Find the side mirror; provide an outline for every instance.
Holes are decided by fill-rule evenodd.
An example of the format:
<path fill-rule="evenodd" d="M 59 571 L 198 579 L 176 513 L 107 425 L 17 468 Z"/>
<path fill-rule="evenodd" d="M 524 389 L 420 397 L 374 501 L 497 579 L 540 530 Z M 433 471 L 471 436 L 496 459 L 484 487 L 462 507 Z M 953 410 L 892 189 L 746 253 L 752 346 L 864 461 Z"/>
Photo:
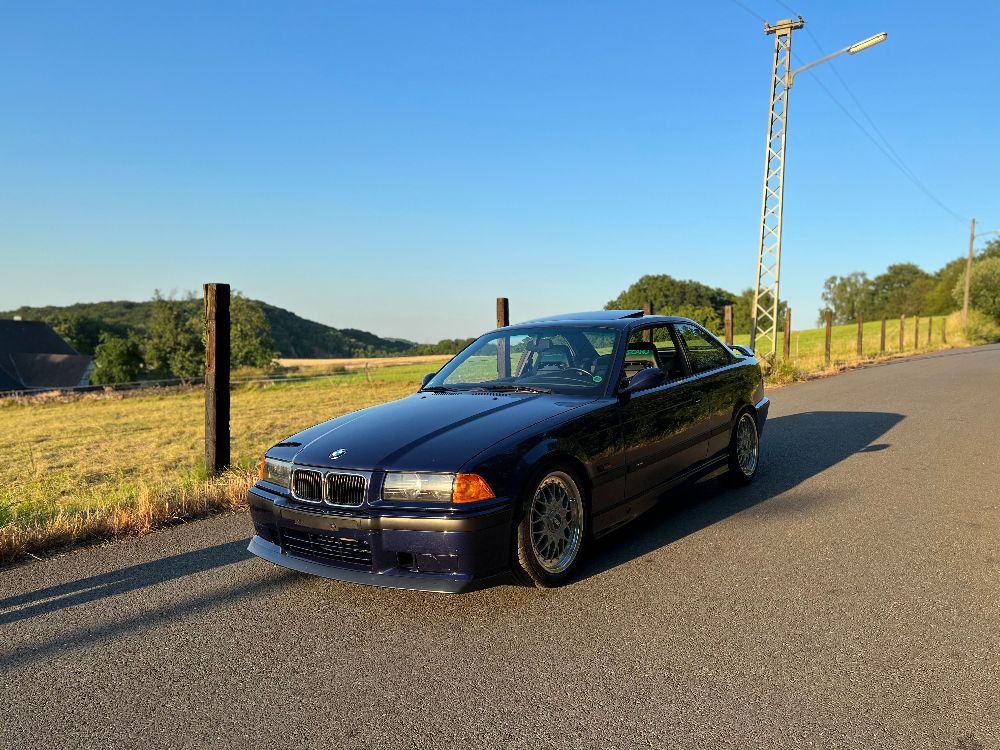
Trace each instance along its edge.
<path fill-rule="evenodd" d="M 429 382 L 437 373 L 432 372 L 425 375 L 422 380 L 421 384 L 421 388 L 424 388 Z"/>
<path fill-rule="evenodd" d="M 747 357 L 751 357 L 755 356 L 753 351 L 751 348 L 741 345 L 733 345 L 729 347 L 737 353 Z"/>
<path fill-rule="evenodd" d="M 666 375 L 663 370 L 654 367 L 641 370 L 632 377 L 628 385 L 619 393 L 624 394 L 630 394 L 657 387 L 666 381 Z"/>

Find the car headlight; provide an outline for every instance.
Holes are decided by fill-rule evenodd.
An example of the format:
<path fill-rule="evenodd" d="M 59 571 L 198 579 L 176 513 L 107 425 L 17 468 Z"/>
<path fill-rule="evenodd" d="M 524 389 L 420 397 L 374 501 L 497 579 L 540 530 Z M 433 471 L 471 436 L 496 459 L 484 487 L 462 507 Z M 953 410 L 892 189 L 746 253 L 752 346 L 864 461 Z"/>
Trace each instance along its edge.
<path fill-rule="evenodd" d="M 292 469 L 292 462 L 270 458 L 265 456 L 261 461 L 259 475 L 259 479 L 282 487 L 287 489 L 290 488 L 290 481 Z"/>
<path fill-rule="evenodd" d="M 466 503 L 493 498 L 495 495 L 487 482 L 478 474 L 459 474 L 400 472 L 387 472 L 383 484 L 381 496 L 383 500 L 393 501 Z"/>

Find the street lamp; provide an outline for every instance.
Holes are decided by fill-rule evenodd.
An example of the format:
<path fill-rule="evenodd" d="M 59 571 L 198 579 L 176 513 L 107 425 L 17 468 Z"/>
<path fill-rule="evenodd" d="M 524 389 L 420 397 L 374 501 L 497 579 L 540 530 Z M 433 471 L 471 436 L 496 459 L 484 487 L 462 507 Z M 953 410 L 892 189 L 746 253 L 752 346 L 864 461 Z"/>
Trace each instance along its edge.
<path fill-rule="evenodd" d="M 880 33 L 817 60 L 794 71 L 790 69 L 792 32 L 805 26 L 800 15 L 797 20 L 784 19 L 771 26 L 765 22 L 764 32 L 775 37 L 772 77 L 769 123 L 766 147 L 764 182 L 755 292 L 753 301 L 750 346 L 755 350 L 758 336 L 771 338 L 770 357 L 776 354 L 782 226 L 783 186 L 787 124 L 788 95 L 796 75 L 821 63 L 845 53 L 853 55 L 887 40 L 887 33 Z"/>
<path fill-rule="evenodd" d="M 887 32 L 882 32 L 838 51 L 825 56 L 794 71 L 788 74 L 788 84 L 789 88 L 794 82 L 795 76 L 815 66 L 846 53 L 853 55 L 878 44 L 885 41 L 888 36 Z"/>
<path fill-rule="evenodd" d="M 963 324 L 968 325 L 968 318 L 970 295 L 971 273 L 973 262 L 973 250 L 974 240 L 979 237 L 994 234 L 1000 235 L 1000 230 L 993 230 L 982 232 L 977 234 L 975 230 L 976 220 L 972 217 L 968 256 L 965 276 L 963 306 Z"/>

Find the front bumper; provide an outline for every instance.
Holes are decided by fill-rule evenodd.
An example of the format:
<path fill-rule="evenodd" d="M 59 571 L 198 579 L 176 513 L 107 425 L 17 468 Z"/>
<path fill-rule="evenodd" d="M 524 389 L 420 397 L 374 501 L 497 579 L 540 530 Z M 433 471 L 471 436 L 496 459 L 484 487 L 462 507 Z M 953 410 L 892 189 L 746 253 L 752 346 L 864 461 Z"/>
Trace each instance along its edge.
<path fill-rule="evenodd" d="M 487 509 L 450 515 L 406 513 L 386 514 L 383 509 L 367 509 L 368 513 L 330 512 L 305 508 L 258 484 L 248 492 L 248 503 L 256 534 L 247 549 L 255 555 L 287 568 L 332 579 L 385 587 L 451 593 L 468 590 L 484 579 L 503 572 L 508 565 L 512 515 L 511 504 L 502 500 L 490 503 Z"/>

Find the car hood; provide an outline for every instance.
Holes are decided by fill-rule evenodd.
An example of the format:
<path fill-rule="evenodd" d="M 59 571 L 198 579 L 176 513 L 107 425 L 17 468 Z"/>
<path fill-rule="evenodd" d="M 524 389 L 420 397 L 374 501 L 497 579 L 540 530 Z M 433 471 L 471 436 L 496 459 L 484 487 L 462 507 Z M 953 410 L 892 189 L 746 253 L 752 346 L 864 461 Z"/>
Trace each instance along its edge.
<path fill-rule="evenodd" d="M 303 465 L 364 470 L 456 471 L 472 457 L 499 441 L 534 424 L 585 405 L 593 400 L 546 394 L 432 393 L 418 393 L 400 400 L 354 412 L 315 426 L 287 439 L 267 452 L 275 457 L 290 458 Z M 344 451 L 338 459 L 329 458 L 336 451 Z"/>

